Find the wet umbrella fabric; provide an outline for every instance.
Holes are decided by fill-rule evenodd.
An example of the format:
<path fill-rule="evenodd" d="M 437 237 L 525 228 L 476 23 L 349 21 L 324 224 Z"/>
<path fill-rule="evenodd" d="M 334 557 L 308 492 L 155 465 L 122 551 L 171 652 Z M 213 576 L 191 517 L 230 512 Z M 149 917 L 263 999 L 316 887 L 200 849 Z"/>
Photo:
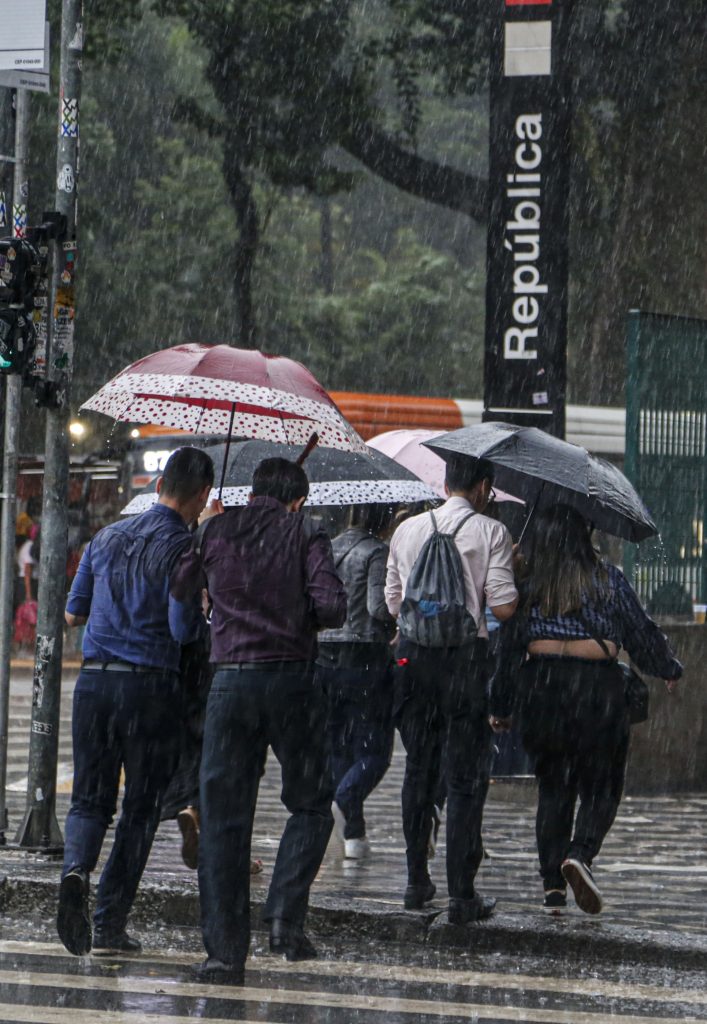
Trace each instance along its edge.
<path fill-rule="evenodd" d="M 291 359 L 228 346 L 189 343 L 157 351 L 128 366 L 84 403 L 81 408 L 99 412 L 125 422 L 148 423 L 183 430 L 193 434 L 235 436 L 304 445 L 315 431 L 321 446 L 350 451 L 365 451 L 364 442 L 342 415 L 328 394 L 306 367 Z"/>
<path fill-rule="evenodd" d="M 446 468 L 444 459 L 424 446 L 424 442 L 443 435 L 445 431 L 422 429 L 399 429 L 384 432 L 368 440 L 368 446 L 386 455 L 408 469 L 432 488 L 441 498 L 446 498 L 445 483 L 445 474 Z M 522 500 L 495 487 L 495 502 L 516 502 L 523 504 Z"/>
<path fill-rule="evenodd" d="M 365 454 L 315 448 L 303 465 L 311 484 L 307 504 L 311 506 L 333 506 L 376 503 L 395 504 L 438 500 L 436 493 L 411 472 L 375 450 L 369 448 Z M 217 480 L 220 475 L 224 458 L 228 455 L 222 499 L 226 506 L 247 504 L 254 469 L 265 458 L 279 457 L 295 460 L 301 453 L 301 446 L 291 446 L 257 440 L 233 442 L 228 453 L 226 444 L 210 446 L 206 449 L 214 462 Z M 122 514 L 135 514 L 149 508 L 156 501 L 155 480 L 122 510 Z"/>
<path fill-rule="evenodd" d="M 575 508 L 598 529 L 624 539 L 637 542 L 657 534 L 658 530 L 643 502 L 631 483 L 615 466 L 592 455 L 585 449 L 554 437 L 536 428 L 519 426 L 498 422 L 489 422 L 456 430 L 424 443 L 443 458 L 459 455 L 485 459 L 494 465 L 496 483 L 541 508 L 563 502 Z"/>

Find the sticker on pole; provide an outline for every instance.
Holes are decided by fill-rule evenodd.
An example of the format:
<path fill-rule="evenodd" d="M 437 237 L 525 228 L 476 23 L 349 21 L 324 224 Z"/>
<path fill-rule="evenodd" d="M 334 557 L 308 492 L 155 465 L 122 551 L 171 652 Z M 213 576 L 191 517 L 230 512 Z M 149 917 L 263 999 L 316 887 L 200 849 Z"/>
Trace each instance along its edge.
<path fill-rule="evenodd" d="M 42 69 L 44 65 L 45 25 L 46 21 L 46 0 L 3 0 L 0 9 L 2 16 L 2 42 L 0 46 L 0 70 L 26 71 Z"/>
<path fill-rule="evenodd" d="M 77 138 L 79 133 L 78 122 L 78 99 L 74 98 L 62 99 L 62 106 L 61 137 L 68 138 Z"/>
<path fill-rule="evenodd" d="M 65 192 L 70 193 L 74 192 L 75 182 L 73 169 L 70 164 L 65 164 L 59 173 L 57 179 L 57 188 Z"/>

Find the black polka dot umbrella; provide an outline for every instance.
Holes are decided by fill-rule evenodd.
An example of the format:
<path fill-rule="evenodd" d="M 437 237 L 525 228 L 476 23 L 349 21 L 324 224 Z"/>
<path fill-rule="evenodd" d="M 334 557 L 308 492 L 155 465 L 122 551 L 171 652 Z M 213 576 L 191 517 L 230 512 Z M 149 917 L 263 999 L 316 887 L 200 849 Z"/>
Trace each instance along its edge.
<path fill-rule="evenodd" d="M 330 448 L 315 448 L 303 464 L 310 482 L 310 491 L 307 504 L 314 506 L 334 506 L 371 503 L 404 504 L 425 501 L 439 501 L 439 497 L 431 487 L 421 481 L 412 472 L 381 453 L 364 445 L 364 452 L 347 452 Z M 265 458 L 282 457 L 297 461 L 303 447 L 256 440 L 233 442 L 228 451 L 225 444 L 210 446 L 206 449 L 214 461 L 217 480 L 222 473 L 224 459 L 228 459 L 223 480 L 222 501 L 228 506 L 247 504 L 254 469 Z M 156 499 L 156 480 L 145 488 L 122 510 L 124 515 L 145 511 Z"/>

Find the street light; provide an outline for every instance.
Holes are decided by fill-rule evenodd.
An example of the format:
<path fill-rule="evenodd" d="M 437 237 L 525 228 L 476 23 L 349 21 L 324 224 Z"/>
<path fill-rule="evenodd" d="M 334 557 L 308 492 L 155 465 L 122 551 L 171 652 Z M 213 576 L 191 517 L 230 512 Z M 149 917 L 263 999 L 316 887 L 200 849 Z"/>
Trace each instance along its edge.
<path fill-rule="evenodd" d="M 79 440 L 83 438 L 86 432 L 86 427 L 79 421 L 72 421 L 69 425 L 69 432 L 72 438 L 76 440 Z"/>

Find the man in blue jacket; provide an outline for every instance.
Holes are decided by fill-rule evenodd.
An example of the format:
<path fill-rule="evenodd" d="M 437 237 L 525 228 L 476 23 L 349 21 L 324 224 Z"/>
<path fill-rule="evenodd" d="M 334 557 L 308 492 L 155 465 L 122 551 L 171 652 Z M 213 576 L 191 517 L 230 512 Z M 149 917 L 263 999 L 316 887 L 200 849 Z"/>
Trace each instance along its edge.
<path fill-rule="evenodd" d="M 74 779 L 71 803 L 65 826 L 65 850 L 56 930 L 67 949 L 75 955 L 138 952 L 141 944 L 126 934 L 126 924 L 160 818 L 160 805 L 178 758 L 180 715 L 179 659 L 181 645 L 194 640 L 205 626 L 198 596 L 181 603 L 169 595 L 169 573 L 191 542 L 189 528 L 205 506 L 214 478 L 213 462 L 204 451 L 186 446 L 171 454 L 158 485 L 159 501 L 143 514 L 106 527 L 95 536 L 85 550 L 68 599 L 65 618 L 70 627 L 86 623 L 82 667 L 75 687 L 72 720 Z M 113 846 L 99 883 L 93 935 L 88 906 L 89 880 L 116 809 L 121 767 L 125 776 L 124 798 Z"/>

